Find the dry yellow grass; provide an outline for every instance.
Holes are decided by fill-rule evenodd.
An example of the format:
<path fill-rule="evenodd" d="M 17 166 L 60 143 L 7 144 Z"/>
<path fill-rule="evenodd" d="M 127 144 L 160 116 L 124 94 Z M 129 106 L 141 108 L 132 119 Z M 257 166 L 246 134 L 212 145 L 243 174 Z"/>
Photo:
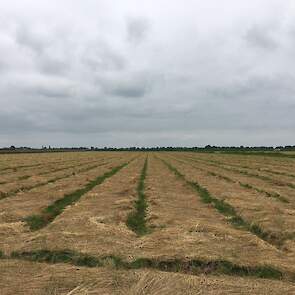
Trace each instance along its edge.
<path fill-rule="evenodd" d="M 149 153 L 147 174 L 144 180 L 144 189 L 147 205 L 146 220 L 147 234 L 139 236 L 127 226 L 127 215 L 134 210 L 137 197 L 137 188 L 147 153 L 67 153 L 39 155 L 0 155 L 0 167 L 30 166 L 34 162 L 41 166 L 20 168 L 15 172 L 6 169 L 1 172 L 1 179 L 9 180 L 11 185 L 20 186 L 15 177 L 30 174 L 30 178 L 23 180 L 27 184 L 37 184 L 47 178 L 35 176 L 46 170 L 48 178 L 73 172 L 71 166 L 76 163 L 78 167 L 92 166 L 90 162 L 107 162 L 101 166 L 16 195 L 0 200 L 0 249 L 6 256 L 0 260 L 0 287 L 2 294 L 270 294 L 295 294 L 295 247 L 291 236 L 279 247 L 244 228 L 236 227 L 229 222 L 229 217 L 216 210 L 212 204 L 203 203 L 197 191 L 184 180 L 178 177 L 160 160 L 163 159 L 180 171 L 188 181 L 197 182 L 215 196 L 228 202 L 242 218 L 249 222 L 258 223 L 263 229 L 276 234 L 292 234 L 295 223 L 294 203 L 289 194 L 290 203 L 284 203 L 239 186 L 238 181 L 260 186 L 265 190 L 275 190 L 271 183 L 227 171 L 207 164 L 204 160 L 227 161 L 227 167 L 237 167 L 240 162 L 233 156 L 231 163 L 228 155 L 206 155 L 179 153 Z M 42 214 L 42 210 L 67 194 L 77 190 L 96 177 L 130 160 L 129 164 L 69 205 L 43 228 L 32 232 L 25 224 L 24 218 L 33 214 Z M 75 266 L 76 262 L 71 258 L 65 263 L 47 264 L 54 261 L 54 257 L 41 263 L 24 261 L 24 252 L 43 251 L 62 254 L 64 250 L 74 251 L 75 255 L 89 255 L 87 265 L 94 261 L 100 261 L 95 268 Z M 279 159 L 253 158 L 245 159 L 239 155 L 243 164 L 262 174 L 258 167 L 288 172 L 284 158 L 280 169 Z M 283 282 L 274 277 L 270 280 L 256 278 L 258 268 L 263 269 L 267 266 L 274 270 L 275 274 L 281 273 Z M 206 172 L 212 171 L 234 180 L 230 182 Z M 188 156 L 201 159 L 200 164 L 189 161 Z M 15 251 L 19 253 L 17 261 L 13 255 Z M 252 277 L 241 277 L 247 274 L 249 269 Z M 8 186 L 0 184 L 0 191 Z M 54 169 L 66 168 L 55 173 Z M 193 263 L 199 263 L 198 267 L 192 267 Z M 277 173 L 275 180 L 281 177 Z"/>
<path fill-rule="evenodd" d="M 254 279 L 225 276 L 208 276 L 202 275 L 198 276 L 186 275 L 147 270 L 128 271 L 124 270 L 114 270 L 109 267 L 95 268 L 76 267 L 64 264 L 59 264 L 53 265 L 12 260 L 4 260 L 0 262 L 0 284 L 1 294 L 10 295 L 23 295 L 25 294 L 36 295 L 110 295 L 114 294 L 119 295 L 193 295 L 198 294 L 203 295 L 207 294 L 216 295 L 241 294 L 265 295 L 272 294 L 295 294 L 295 285 L 291 283 L 261 279 Z"/>
<path fill-rule="evenodd" d="M 257 224 L 267 232 L 272 233 L 277 236 L 287 240 L 292 240 L 295 235 L 294 229 L 295 225 L 295 202 L 290 198 L 290 203 L 283 203 L 273 198 L 267 197 L 263 194 L 243 187 L 239 185 L 238 181 L 260 187 L 265 190 L 271 190 L 271 185 L 269 184 L 263 186 L 253 182 L 254 181 L 245 180 L 246 177 L 240 176 L 234 176 L 228 172 L 216 169 L 212 170 L 222 175 L 236 181 L 236 183 L 233 183 L 208 174 L 203 170 L 198 169 L 198 164 L 180 161 L 174 158 L 166 157 L 175 167 L 184 174 L 189 181 L 197 181 L 200 185 L 204 187 L 214 196 L 220 199 L 224 200 L 235 208 L 239 215 L 249 222 Z M 293 243 L 287 242 L 283 246 L 290 256 L 295 250 Z M 204 165 L 199 166 L 204 169 Z"/>

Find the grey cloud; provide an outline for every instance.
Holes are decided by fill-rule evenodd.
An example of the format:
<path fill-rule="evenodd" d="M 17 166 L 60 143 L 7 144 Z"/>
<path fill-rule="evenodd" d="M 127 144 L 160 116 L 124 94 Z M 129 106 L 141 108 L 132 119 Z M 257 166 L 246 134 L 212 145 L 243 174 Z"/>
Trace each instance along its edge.
<path fill-rule="evenodd" d="M 130 74 L 126 76 L 126 72 L 124 75 L 102 80 L 102 86 L 105 92 L 105 93 L 117 96 L 128 98 L 132 98 L 141 97 L 145 95 L 150 89 L 151 85 L 147 74 Z"/>
<path fill-rule="evenodd" d="M 144 1 L 139 4 L 128 0 L 115 8 L 107 1 L 75 3 L 69 14 L 69 1 L 45 0 L 41 3 L 27 0 L 21 9 L 17 1 L 12 0 L 13 4 L 4 0 L 0 4 L 3 25 L 0 29 L 0 145 L 82 145 L 160 145 L 249 144 L 294 144 L 290 141 L 294 136 L 294 92 L 293 51 L 294 37 L 291 33 L 295 14 L 278 0 L 263 0 L 250 4 L 232 0 L 222 5 L 217 0 L 201 3 L 192 1 L 186 6 L 164 0 L 163 5 L 169 6 L 169 10 L 159 10 L 152 1 Z M 213 3 L 217 6 L 229 5 L 231 13 L 224 9 L 211 10 Z M 284 22 L 277 20 L 277 14 L 284 15 Z"/>
<path fill-rule="evenodd" d="M 267 100 L 273 99 L 288 98 L 295 89 L 295 77 L 288 75 L 279 75 L 275 77 L 270 77 L 266 75 L 264 76 L 253 76 L 249 78 L 235 81 L 230 84 L 226 84 L 215 88 L 208 89 L 208 93 L 211 98 L 217 98 L 224 99 L 230 101 L 236 100 L 236 101 L 240 102 L 246 98 L 251 98 L 255 99 L 259 98 L 259 101 L 255 101 L 258 103 L 262 101 L 263 103 Z"/>
<path fill-rule="evenodd" d="M 257 48 L 271 50 L 275 50 L 279 45 L 279 43 L 275 36 L 273 27 L 271 26 L 263 26 L 253 25 L 247 32 L 245 36 L 246 41 L 252 46 Z"/>
<path fill-rule="evenodd" d="M 68 63 L 61 59 L 55 59 L 48 56 L 44 57 L 44 55 L 41 59 L 41 56 L 37 62 L 39 69 L 43 72 L 49 74 L 57 75 L 57 74 L 61 75 L 65 73 L 69 70 L 70 66 Z"/>
<path fill-rule="evenodd" d="M 141 42 L 146 38 L 148 31 L 149 27 L 149 23 L 147 19 L 143 18 L 130 18 L 128 19 L 127 20 L 127 37 L 128 41 L 134 44 L 137 44 Z"/>
<path fill-rule="evenodd" d="M 126 61 L 124 57 L 110 48 L 104 42 L 99 42 L 98 44 L 96 43 L 92 46 L 90 45 L 85 48 L 83 54 L 81 58 L 82 63 L 92 71 L 98 73 L 106 71 L 119 71 L 123 70 L 126 66 Z"/>
<path fill-rule="evenodd" d="M 22 133 L 27 131 L 28 130 L 34 129 L 34 122 L 29 118 L 28 114 L 20 110 L 16 110 L 15 109 L 13 113 L 9 112 L 2 111 L 4 110 L 0 111 L 0 134 L 2 134 L 2 136 L 6 136 L 9 134 L 16 134 L 14 133 L 22 134 Z M 11 120 L 11 117 L 13 117 L 13 120 Z"/>
<path fill-rule="evenodd" d="M 41 54 L 50 43 L 50 39 L 49 41 L 40 31 L 39 33 L 34 30 L 34 28 L 28 28 L 27 25 L 23 24 L 19 24 L 16 31 L 16 39 L 17 43 L 21 46 L 29 49 L 33 51 L 34 53 Z"/>
<path fill-rule="evenodd" d="M 36 86 L 38 87 L 34 87 L 26 89 L 24 92 L 25 93 L 37 96 L 47 97 L 50 98 L 50 97 L 55 98 L 62 98 L 71 96 L 72 94 L 71 88 L 65 87 L 52 87 L 40 86 Z"/>

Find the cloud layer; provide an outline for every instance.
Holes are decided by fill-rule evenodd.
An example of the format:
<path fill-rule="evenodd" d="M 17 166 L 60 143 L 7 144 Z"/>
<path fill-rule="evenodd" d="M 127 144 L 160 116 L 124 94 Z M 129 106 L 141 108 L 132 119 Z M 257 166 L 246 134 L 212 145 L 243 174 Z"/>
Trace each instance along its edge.
<path fill-rule="evenodd" d="M 0 146 L 17 145 L 39 146 L 43 145 L 60 146 L 156 146 L 247 145 L 277 145 L 294 144 L 295 126 L 295 53 L 295 5 L 293 1 L 265 0 L 243 2 L 231 0 L 187 1 L 185 5 L 177 1 L 126 1 L 122 2 L 104 1 L 11 0 L 0 2 Z"/>

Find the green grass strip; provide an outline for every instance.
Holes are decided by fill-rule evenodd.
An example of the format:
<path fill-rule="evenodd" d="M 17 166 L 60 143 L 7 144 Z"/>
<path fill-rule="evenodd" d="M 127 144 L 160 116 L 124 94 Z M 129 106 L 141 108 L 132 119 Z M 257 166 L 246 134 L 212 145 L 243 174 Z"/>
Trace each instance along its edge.
<path fill-rule="evenodd" d="M 37 215 L 32 215 L 25 218 L 24 220 L 32 231 L 38 230 L 44 227 L 54 220 L 57 216 L 61 214 L 66 207 L 76 202 L 85 194 L 91 190 L 96 186 L 100 184 L 106 179 L 114 175 L 124 167 L 128 165 L 128 162 L 121 165 L 116 167 L 115 167 L 109 171 L 89 182 L 82 188 L 75 191 L 69 194 L 64 195 L 64 197 L 55 201 L 54 203 L 43 210 L 41 214 Z"/>
<path fill-rule="evenodd" d="M 250 223 L 246 221 L 236 212 L 234 207 L 233 207 L 228 203 L 223 200 L 214 197 L 209 193 L 207 189 L 201 186 L 196 182 L 192 182 L 187 180 L 183 174 L 181 173 L 174 167 L 169 163 L 162 159 L 160 159 L 175 175 L 184 181 L 193 189 L 198 192 L 201 199 L 205 203 L 212 204 L 217 211 L 227 217 L 228 221 L 235 226 L 246 230 L 254 234 L 263 240 L 279 248 L 284 244 L 285 237 L 276 234 L 271 232 L 267 232 L 263 230 L 260 226 L 254 223 Z"/>
<path fill-rule="evenodd" d="M 144 183 L 146 176 L 148 164 L 148 158 L 146 158 L 140 177 L 139 182 L 137 188 L 137 192 L 138 198 L 135 202 L 135 210 L 130 213 L 127 218 L 127 222 L 126 223 L 128 227 L 140 236 L 145 234 L 149 231 L 146 225 L 146 216 L 147 204 L 146 197 L 144 193 L 145 186 Z"/>
<path fill-rule="evenodd" d="M 178 259 L 162 260 L 147 258 L 139 258 L 129 262 L 125 261 L 121 257 L 113 256 L 95 257 L 90 255 L 72 251 L 70 250 L 54 251 L 44 250 L 36 250 L 38 251 L 26 252 L 13 252 L 9 258 L 38 262 L 53 263 L 68 263 L 76 266 L 95 267 L 99 267 L 107 265 L 111 265 L 115 268 L 128 270 L 146 268 L 159 270 L 169 272 L 174 272 L 199 275 L 200 274 L 220 274 L 238 276 L 246 276 L 279 280 L 294 280 L 294 275 L 286 274 L 282 273 L 280 270 L 270 266 L 248 266 L 238 265 L 231 262 L 230 261 L 220 260 L 209 261 L 197 259 L 185 261 Z"/>

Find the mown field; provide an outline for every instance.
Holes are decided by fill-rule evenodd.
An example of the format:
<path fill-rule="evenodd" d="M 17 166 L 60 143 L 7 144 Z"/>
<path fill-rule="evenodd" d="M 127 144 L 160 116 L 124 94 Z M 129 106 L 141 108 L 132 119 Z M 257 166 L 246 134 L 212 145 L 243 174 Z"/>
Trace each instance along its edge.
<path fill-rule="evenodd" d="M 57 153 L 0 155 L 0 294 L 196 294 L 295 294 L 295 157 L 288 157 L 255 155 L 181 152 L 69 152 Z"/>

